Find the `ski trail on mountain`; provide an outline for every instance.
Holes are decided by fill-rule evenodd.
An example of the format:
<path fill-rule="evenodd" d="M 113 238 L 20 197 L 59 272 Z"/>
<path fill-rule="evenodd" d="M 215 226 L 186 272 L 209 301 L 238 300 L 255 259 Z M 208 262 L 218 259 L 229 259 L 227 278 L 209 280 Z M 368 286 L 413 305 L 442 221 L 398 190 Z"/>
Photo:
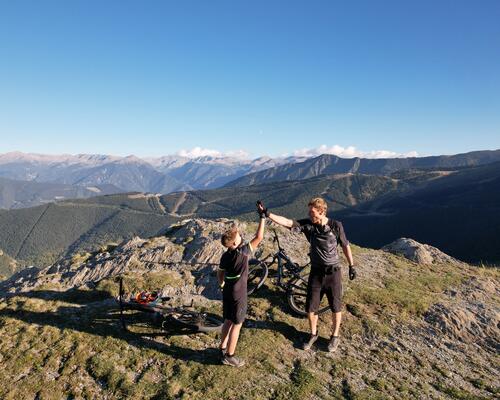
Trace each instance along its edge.
<path fill-rule="evenodd" d="M 185 202 L 187 194 L 185 193 L 187 192 L 182 192 L 180 198 L 177 200 L 172 209 L 171 214 L 176 214 L 181 205 Z"/>
<path fill-rule="evenodd" d="M 40 215 L 35 222 L 21 243 L 20 247 L 19 248 L 14 257 L 16 259 L 18 259 L 18 257 L 21 251 L 29 237 L 30 236 L 37 225 L 41 220 L 46 213 L 49 208 L 52 204 L 48 204 L 45 209 Z"/>

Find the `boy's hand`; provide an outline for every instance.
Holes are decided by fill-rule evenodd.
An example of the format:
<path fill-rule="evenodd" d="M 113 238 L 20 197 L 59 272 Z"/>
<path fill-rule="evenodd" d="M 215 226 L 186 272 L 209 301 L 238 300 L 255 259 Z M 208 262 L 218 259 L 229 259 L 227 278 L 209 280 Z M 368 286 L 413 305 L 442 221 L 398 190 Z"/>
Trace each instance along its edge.
<path fill-rule="evenodd" d="M 257 206 L 257 211 L 259 215 L 261 218 L 268 217 L 269 217 L 269 210 L 266 208 L 261 200 L 258 200 L 256 204 Z"/>

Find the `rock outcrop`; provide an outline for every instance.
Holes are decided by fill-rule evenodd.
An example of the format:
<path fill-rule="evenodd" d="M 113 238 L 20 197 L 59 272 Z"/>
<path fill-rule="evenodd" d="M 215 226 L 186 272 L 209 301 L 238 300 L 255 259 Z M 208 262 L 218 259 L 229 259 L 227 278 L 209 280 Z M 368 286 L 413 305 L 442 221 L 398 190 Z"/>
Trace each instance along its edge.
<path fill-rule="evenodd" d="M 460 263 L 459 261 L 441 251 L 435 247 L 425 244 L 420 243 L 412 239 L 406 238 L 400 238 L 383 247 L 382 250 L 395 254 L 401 255 L 408 259 L 421 264 L 455 263 Z"/>

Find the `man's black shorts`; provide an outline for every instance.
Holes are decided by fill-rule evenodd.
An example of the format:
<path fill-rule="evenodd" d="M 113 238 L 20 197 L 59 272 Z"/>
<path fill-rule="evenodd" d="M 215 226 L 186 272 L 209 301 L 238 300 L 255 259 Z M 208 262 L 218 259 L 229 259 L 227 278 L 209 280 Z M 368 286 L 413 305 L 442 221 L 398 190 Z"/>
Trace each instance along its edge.
<path fill-rule="evenodd" d="M 325 293 L 327 296 L 330 308 L 334 312 L 340 312 L 342 308 L 342 275 L 340 266 L 332 267 L 330 275 L 328 269 L 325 272 L 325 267 L 313 267 L 309 276 L 308 282 L 306 302 L 306 312 L 318 312 L 322 297 Z"/>
<path fill-rule="evenodd" d="M 235 285 L 226 281 L 223 291 L 223 318 L 231 321 L 236 324 L 243 323 L 246 317 L 248 304 L 246 288 L 245 282 L 237 282 Z"/>

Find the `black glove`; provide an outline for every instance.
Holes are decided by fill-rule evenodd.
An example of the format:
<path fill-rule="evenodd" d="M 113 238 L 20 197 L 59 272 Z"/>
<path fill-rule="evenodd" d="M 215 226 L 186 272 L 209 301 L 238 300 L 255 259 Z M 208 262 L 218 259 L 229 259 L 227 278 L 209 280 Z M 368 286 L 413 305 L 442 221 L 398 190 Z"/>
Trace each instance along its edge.
<path fill-rule="evenodd" d="M 266 208 L 261 200 L 258 200 L 256 204 L 257 208 L 257 211 L 261 219 L 262 218 L 269 217 L 269 210 Z"/>
<path fill-rule="evenodd" d="M 349 266 L 349 279 L 352 280 L 356 278 L 357 274 L 356 269 L 355 270 L 354 266 Z"/>

